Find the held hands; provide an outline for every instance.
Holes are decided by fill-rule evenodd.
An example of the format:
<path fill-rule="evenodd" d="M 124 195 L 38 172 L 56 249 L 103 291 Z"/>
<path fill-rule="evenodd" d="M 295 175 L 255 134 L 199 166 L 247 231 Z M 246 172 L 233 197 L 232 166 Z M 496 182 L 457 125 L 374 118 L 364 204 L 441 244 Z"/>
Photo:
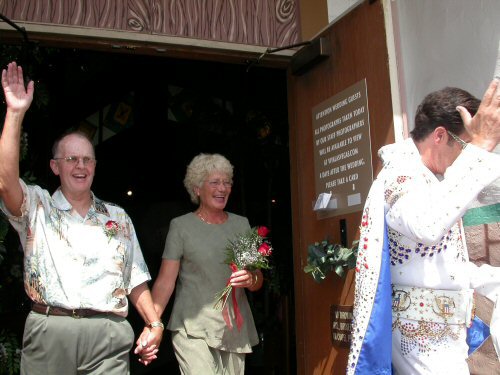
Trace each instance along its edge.
<path fill-rule="evenodd" d="M 500 80 L 494 79 L 490 84 L 484 95 L 477 112 L 473 118 L 464 107 L 457 107 L 465 127 L 472 138 L 470 143 L 487 150 L 492 151 L 500 141 Z"/>
<path fill-rule="evenodd" d="M 27 88 L 25 88 L 22 68 L 14 62 L 8 64 L 7 69 L 2 69 L 2 85 L 4 92 L 8 110 L 15 112 L 22 113 L 26 112 L 32 102 L 34 89 L 34 85 L 33 81 L 29 81 Z"/>
<path fill-rule="evenodd" d="M 143 363 L 145 366 L 149 365 L 152 361 L 156 359 L 163 333 L 163 328 L 159 327 L 149 328 L 151 327 L 144 327 L 143 331 L 139 337 L 136 342 L 137 347 L 135 348 L 134 353 L 140 356 L 139 362 Z"/>

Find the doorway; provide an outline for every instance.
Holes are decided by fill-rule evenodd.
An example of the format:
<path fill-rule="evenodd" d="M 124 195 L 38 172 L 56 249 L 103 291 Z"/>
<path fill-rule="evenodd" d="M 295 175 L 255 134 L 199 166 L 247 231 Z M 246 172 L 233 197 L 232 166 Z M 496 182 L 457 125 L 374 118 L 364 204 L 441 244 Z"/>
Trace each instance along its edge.
<path fill-rule="evenodd" d="M 81 128 L 93 135 L 98 162 L 93 191 L 100 198 L 123 206 L 133 220 L 144 255 L 154 281 L 157 274 L 170 219 L 194 209 L 182 184 L 186 166 L 192 158 L 200 152 L 221 153 L 231 161 L 235 168 L 235 184 L 227 210 L 248 217 L 251 225 L 265 225 L 271 228 L 271 238 L 275 251 L 273 255 L 274 269 L 266 274 L 265 288 L 249 297 L 261 342 L 247 358 L 248 373 L 295 374 L 294 313 L 292 247 L 286 70 L 208 61 L 185 60 L 68 48 L 37 47 L 27 55 L 19 45 L 2 45 L 2 68 L 13 58 L 25 67 L 25 71 L 36 83 L 36 99 L 25 119 L 24 129 L 28 137 L 28 155 L 21 168 L 33 172 L 36 183 L 52 192 L 57 186 L 57 179 L 51 175 L 48 165 L 52 140 L 62 131 L 71 127 Z M 167 335 L 162 346 L 163 358 L 147 368 L 135 365 L 135 358 L 131 356 L 132 374 L 153 373 L 164 368 L 177 369 Z M 143 325 L 132 307 L 129 318 L 137 333 Z"/>

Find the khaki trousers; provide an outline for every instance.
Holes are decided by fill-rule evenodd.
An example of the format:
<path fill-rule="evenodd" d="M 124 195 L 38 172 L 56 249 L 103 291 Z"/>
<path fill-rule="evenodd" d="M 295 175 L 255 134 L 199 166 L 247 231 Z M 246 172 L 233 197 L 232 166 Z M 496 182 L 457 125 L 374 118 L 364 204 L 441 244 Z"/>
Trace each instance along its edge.
<path fill-rule="evenodd" d="M 110 314 L 77 319 L 71 317 L 46 315 L 30 312 L 26 320 L 23 341 L 23 347 L 21 359 L 21 375 L 76 375 L 93 374 L 120 375 L 129 374 L 129 353 L 134 341 L 134 332 L 130 325 L 125 318 Z"/>
<path fill-rule="evenodd" d="M 245 353 L 236 353 L 223 351 L 209 347 L 204 340 L 187 335 L 184 331 L 176 331 L 172 333 L 172 343 L 180 369 L 182 375 L 243 375 L 245 370 Z"/>

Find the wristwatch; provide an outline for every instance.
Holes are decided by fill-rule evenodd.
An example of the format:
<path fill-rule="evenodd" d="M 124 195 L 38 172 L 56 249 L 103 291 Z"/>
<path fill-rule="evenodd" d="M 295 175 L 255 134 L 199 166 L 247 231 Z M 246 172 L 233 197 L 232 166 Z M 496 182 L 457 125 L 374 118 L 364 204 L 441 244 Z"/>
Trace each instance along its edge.
<path fill-rule="evenodd" d="M 148 326 L 150 328 L 161 327 L 159 328 L 164 329 L 164 325 L 162 321 L 155 321 L 151 322 Z"/>

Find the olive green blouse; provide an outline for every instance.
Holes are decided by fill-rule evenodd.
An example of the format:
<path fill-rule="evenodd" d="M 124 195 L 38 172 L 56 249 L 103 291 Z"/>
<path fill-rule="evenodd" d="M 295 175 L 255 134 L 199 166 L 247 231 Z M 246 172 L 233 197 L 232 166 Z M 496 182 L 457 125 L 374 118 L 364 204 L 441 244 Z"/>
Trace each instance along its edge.
<path fill-rule="evenodd" d="M 244 319 L 243 326 L 238 330 L 234 316 L 232 297 L 227 300 L 232 324 L 232 330 L 226 325 L 221 311 L 214 309 L 215 295 L 225 287 L 232 271 L 226 263 L 226 247 L 229 242 L 250 229 L 248 219 L 228 212 L 228 219 L 222 224 L 209 224 L 202 221 L 193 213 L 189 213 L 171 220 L 162 259 L 181 261 L 176 287 L 175 298 L 173 309 L 167 328 L 172 331 L 184 330 L 187 334 L 205 340 L 209 346 L 221 350 L 242 353 L 252 353 L 251 346 L 257 345 L 259 341 L 252 314 L 244 288 L 233 288 L 232 293 L 236 293 L 238 306 Z"/>

